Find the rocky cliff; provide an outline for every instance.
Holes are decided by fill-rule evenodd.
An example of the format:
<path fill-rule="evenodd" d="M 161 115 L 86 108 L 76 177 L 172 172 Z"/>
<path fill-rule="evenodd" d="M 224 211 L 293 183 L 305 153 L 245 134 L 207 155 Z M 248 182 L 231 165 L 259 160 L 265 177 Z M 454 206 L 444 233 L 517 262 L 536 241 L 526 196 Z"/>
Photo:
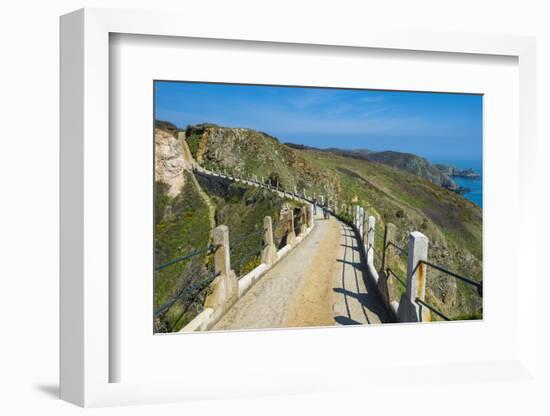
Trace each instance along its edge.
<path fill-rule="evenodd" d="M 461 177 L 475 179 L 479 179 L 480 175 L 472 169 L 460 169 L 454 166 L 445 164 L 435 164 L 434 166 L 438 169 L 444 174 L 448 175 L 450 177 Z"/>
<path fill-rule="evenodd" d="M 177 139 L 172 132 L 155 127 L 155 181 L 165 183 L 168 187 L 168 192 L 171 197 L 175 196 L 181 192 L 184 184 L 184 177 L 183 172 L 190 169 L 193 163 L 186 142 L 184 138 Z"/>

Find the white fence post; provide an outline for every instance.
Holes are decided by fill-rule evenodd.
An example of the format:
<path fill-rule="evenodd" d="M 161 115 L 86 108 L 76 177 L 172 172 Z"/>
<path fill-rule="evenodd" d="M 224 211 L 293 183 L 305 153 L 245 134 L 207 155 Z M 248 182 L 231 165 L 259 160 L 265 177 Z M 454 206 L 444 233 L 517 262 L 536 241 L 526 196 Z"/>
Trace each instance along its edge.
<path fill-rule="evenodd" d="M 358 227 L 359 237 L 363 242 L 364 240 L 364 227 L 365 215 L 365 211 L 363 207 L 361 206 L 360 205 L 359 211 L 359 215 L 358 222 L 359 222 Z"/>
<path fill-rule="evenodd" d="M 292 208 L 291 208 L 289 212 L 290 212 L 290 218 L 288 222 L 288 226 L 289 228 L 287 234 L 286 245 L 291 245 L 295 244 L 296 240 L 295 228 L 294 225 L 294 212 Z"/>
<path fill-rule="evenodd" d="M 273 232 L 272 219 L 270 216 L 266 216 L 263 221 L 264 231 L 264 243 L 265 245 L 262 254 L 261 261 L 267 265 L 271 265 L 275 263 L 277 259 L 277 251 L 274 243 Z"/>
<path fill-rule="evenodd" d="M 367 256 L 367 260 L 368 264 L 373 264 L 374 258 L 374 254 L 373 249 L 374 251 L 375 231 L 375 221 L 376 221 L 374 216 L 369 216 L 367 226 L 367 240 L 366 244 Z"/>
<path fill-rule="evenodd" d="M 369 227 L 368 224 L 368 218 L 369 218 L 366 212 L 367 211 L 363 211 L 362 225 L 362 229 L 361 238 L 364 243 L 367 241 L 367 236 Z"/>
<path fill-rule="evenodd" d="M 300 209 L 300 235 L 304 236 L 306 231 L 307 225 L 307 205 L 303 205 Z"/>
<path fill-rule="evenodd" d="M 212 308 L 214 311 L 213 319 L 217 319 L 237 300 L 238 294 L 238 284 L 236 276 L 234 272 L 231 268 L 230 256 L 229 235 L 228 227 L 225 225 L 220 225 L 213 230 L 213 242 L 216 248 L 214 255 L 214 264 L 215 272 L 217 276 L 212 284 L 212 293 L 205 299 L 205 308 Z"/>
<path fill-rule="evenodd" d="M 424 301 L 425 297 L 427 271 L 427 267 L 421 260 L 427 261 L 429 240 L 425 235 L 416 231 L 410 233 L 408 248 L 407 283 L 407 287 L 406 292 L 401 300 L 399 307 L 398 316 L 400 321 L 411 322 L 423 322 L 430 312 L 416 302 L 417 298 Z"/>
<path fill-rule="evenodd" d="M 356 228 L 360 239 L 361 234 L 362 234 L 361 230 L 362 226 L 362 213 L 361 211 L 362 207 L 358 205 L 357 208 L 357 209 Z"/>

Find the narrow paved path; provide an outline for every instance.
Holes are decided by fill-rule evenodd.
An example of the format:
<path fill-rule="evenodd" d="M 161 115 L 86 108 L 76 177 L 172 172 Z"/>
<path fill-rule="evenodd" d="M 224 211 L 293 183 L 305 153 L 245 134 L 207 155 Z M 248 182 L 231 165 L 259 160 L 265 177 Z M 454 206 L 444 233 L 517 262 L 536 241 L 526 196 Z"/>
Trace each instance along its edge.
<path fill-rule="evenodd" d="M 336 299 L 333 309 L 335 323 L 340 325 L 361 324 L 378 324 L 391 321 L 389 315 L 381 302 L 373 284 L 363 271 L 365 267 L 359 251 L 359 242 L 350 226 L 340 222 L 340 247 L 339 254 L 336 260 L 339 264 L 339 273 L 335 276 L 334 289 Z"/>
<path fill-rule="evenodd" d="M 310 235 L 269 271 L 239 300 L 214 327 L 213 330 L 256 329 L 267 328 L 324 326 L 389 322 L 387 313 L 363 271 L 357 240 L 351 228 L 334 218 L 324 220 L 317 216 L 316 225 Z"/>

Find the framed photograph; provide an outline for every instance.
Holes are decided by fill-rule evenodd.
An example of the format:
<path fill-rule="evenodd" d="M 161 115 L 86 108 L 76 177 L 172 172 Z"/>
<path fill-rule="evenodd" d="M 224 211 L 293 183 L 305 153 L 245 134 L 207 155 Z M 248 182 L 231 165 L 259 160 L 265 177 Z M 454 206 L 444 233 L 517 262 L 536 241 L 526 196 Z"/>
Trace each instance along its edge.
<path fill-rule="evenodd" d="M 426 374 L 440 384 L 463 378 L 474 384 L 489 380 L 524 380 L 534 375 L 535 325 L 528 317 L 535 313 L 536 273 L 526 242 L 534 239 L 532 186 L 535 103 L 534 40 L 526 37 L 445 33 L 357 31 L 279 31 L 274 24 L 236 36 L 228 23 L 211 29 L 192 22 L 181 28 L 179 15 L 87 9 L 61 17 L 61 397 L 81 407 L 332 391 L 376 384 L 381 389 L 401 378 L 404 390 Z"/>

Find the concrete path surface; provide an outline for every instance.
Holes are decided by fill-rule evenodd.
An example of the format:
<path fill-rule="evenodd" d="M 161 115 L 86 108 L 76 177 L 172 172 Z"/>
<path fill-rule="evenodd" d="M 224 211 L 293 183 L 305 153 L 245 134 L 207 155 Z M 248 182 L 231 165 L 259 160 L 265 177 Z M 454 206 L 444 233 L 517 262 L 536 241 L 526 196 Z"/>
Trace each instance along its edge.
<path fill-rule="evenodd" d="M 264 275 L 225 315 L 212 329 L 217 330 L 227 330 L 296 327 L 345 325 L 352 324 L 372 324 L 390 321 L 386 311 L 362 270 L 357 240 L 351 228 L 333 217 L 325 221 L 318 215 L 316 219 L 316 226 L 306 238 L 283 259 Z"/>
<path fill-rule="evenodd" d="M 359 242 L 350 226 L 340 222 L 340 247 L 339 254 L 336 260 L 339 264 L 339 273 L 335 276 L 334 289 L 336 300 L 333 309 L 335 323 L 340 325 L 359 324 L 378 324 L 391 321 L 389 315 L 381 301 L 374 285 L 364 272 L 365 268 L 362 262 L 359 250 Z"/>

